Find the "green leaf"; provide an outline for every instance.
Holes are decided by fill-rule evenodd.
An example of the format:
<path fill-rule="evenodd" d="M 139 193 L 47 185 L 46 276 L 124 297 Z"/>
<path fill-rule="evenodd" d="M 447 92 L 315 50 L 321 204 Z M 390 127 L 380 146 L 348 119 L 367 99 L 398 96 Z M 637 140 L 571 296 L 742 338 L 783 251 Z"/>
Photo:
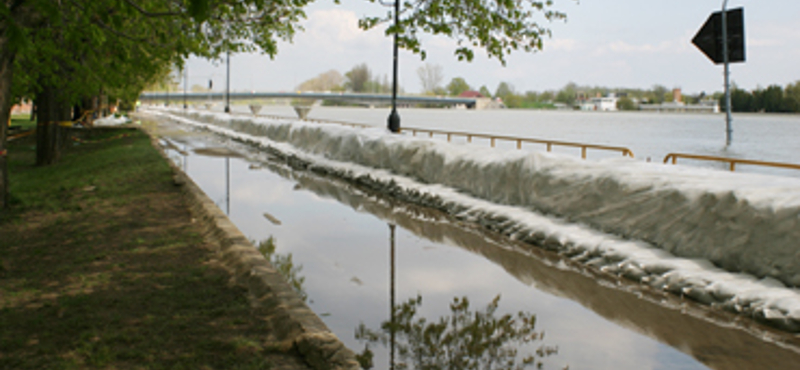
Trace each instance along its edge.
<path fill-rule="evenodd" d="M 190 16 L 196 21 L 200 23 L 204 22 L 209 18 L 210 14 L 210 0 L 190 0 L 188 11 Z"/>

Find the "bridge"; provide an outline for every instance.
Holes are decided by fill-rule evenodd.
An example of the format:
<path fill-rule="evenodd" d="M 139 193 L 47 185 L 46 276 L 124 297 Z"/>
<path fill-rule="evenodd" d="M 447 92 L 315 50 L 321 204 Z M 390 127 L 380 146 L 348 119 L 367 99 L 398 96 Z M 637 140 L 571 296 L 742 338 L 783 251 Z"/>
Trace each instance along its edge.
<path fill-rule="evenodd" d="M 379 94 L 324 92 L 232 92 L 228 94 L 230 100 L 287 99 L 333 100 L 360 103 L 391 103 L 391 95 Z M 224 92 L 176 92 L 172 93 L 164 92 L 145 92 L 140 95 L 140 101 L 169 101 L 173 102 L 192 101 L 224 101 L 227 96 Z M 438 105 L 453 106 L 462 105 L 472 109 L 477 108 L 479 101 L 487 98 L 438 97 L 434 96 L 397 96 L 398 104 L 414 105 L 418 104 L 429 105 Z"/>

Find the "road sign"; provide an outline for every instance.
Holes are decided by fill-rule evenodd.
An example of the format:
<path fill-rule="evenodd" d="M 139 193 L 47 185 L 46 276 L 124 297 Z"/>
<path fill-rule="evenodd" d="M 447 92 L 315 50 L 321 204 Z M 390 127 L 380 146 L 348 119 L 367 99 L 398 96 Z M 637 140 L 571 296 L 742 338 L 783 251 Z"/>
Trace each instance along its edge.
<path fill-rule="evenodd" d="M 722 12 L 714 12 L 691 41 L 696 46 L 710 59 L 716 64 L 724 64 L 722 26 Z M 727 10 L 726 24 L 727 23 L 728 46 L 729 62 L 745 62 L 745 45 L 743 8 Z"/>

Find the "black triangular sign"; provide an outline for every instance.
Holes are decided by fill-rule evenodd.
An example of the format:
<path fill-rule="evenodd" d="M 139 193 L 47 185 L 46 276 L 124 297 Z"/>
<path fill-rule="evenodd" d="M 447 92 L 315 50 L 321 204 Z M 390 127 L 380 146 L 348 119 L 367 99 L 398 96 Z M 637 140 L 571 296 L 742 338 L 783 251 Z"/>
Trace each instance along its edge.
<path fill-rule="evenodd" d="M 722 39 L 722 12 L 716 12 L 711 15 L 692 40 L 692 43 L 696 46 L 710 59 L 716 64 L 724 63 Z M 728 40 L 729 50 L 729 62 L 745 62 L 745 45 L 743 8 L 739 8 L 726 11 L 727 17 Z"/>

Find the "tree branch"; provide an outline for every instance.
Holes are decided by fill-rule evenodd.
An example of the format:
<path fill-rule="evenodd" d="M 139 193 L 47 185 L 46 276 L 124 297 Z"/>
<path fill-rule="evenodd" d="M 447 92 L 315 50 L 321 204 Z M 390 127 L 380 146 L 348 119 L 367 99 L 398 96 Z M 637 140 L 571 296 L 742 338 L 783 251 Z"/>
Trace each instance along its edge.
<path fill-rule="evenodd" d="M 170 45 L 157 44 L 146 38 L 142 38 L 129 35 L 114 28 L 105 24 L 105 23 L 95 17 L 90 17 L 90 21 L 96 24 L 102 28 L 110 32 L 118 37 L 124 38 L 136 42 L 142 42 L 147 44 L 155 48 L 167 49 L 171 47 Z M 68 0 L 79 9 L 84 12 L 87 10 L 79 4 L 76 0 Z"/>

